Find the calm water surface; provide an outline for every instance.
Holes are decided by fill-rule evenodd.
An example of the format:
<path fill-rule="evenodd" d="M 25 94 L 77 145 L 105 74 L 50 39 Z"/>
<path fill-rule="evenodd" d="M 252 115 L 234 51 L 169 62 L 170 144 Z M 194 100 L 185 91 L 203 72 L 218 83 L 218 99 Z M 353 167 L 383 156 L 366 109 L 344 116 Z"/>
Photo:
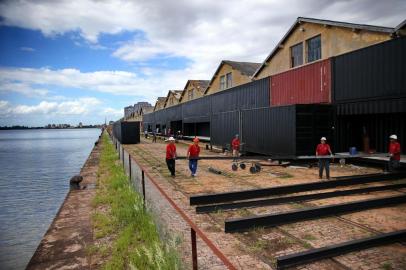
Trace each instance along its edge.
<path fill-rule="evenodd" d="M 82 166 L 86 160 L 96 140 L 100 133 L 100 129 L 66 129 L 64 130 L 22 130 L 0 131 L 0 269 L 24 269 L 60 207 L 69 189 L 69 180 L 71 176 L 79 173 Z"/>

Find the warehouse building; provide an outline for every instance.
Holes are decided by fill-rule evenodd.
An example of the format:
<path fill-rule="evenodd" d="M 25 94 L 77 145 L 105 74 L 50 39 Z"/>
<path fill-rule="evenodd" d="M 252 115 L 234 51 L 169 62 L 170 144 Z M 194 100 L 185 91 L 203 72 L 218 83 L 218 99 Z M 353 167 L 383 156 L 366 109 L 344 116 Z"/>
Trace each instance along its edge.
<path fill-rule="evenodd" d="M 124 108 L 124 119 L 126 119 L 130 117 L 131 117 L 131 116 L 134 112 L 134 107 L 131 105 Z"/>
<path fill-rule="evenodd" d="M 253 75 L 253 79 L 257 79 L 280 73 L 287 70 L 311 63 L 316 61 L 325 59 L 389 40 L 391 37 L 394 29 L 389 27 L 376 26 L 326 20 L 299 17 L 294 23 L 258 69 Z"/>
<path fill-rule="evenodd" d="M 190 101 L 194 99 L 202 97 L 209 84 L 210 80 L 188 80 L 183 90 L 180 98 L 180 102 L 183 103 Z"/>
<path fill-rule="evenodd" d="M 166 97 L 158 97 L 156 102 L 154 106 L 154 111 L 157 111 L 163 109 L 165 105 L 166 99 Z"/>
<path fill-rule="evenodd" d="M 169 90 L 164 104 L 164 108 L 168 108 L 169 107 L 174 106 L 180 103 L 180 98 L 183 91 L 184 90 Z"/>
<path fill-rule="evenodd" d="M 326 136 L 336 152 L 345 151 L 352 147 L 369 152 L 386 152 L 389 134 L 397 134 L 401 142 L 405 142 L 406 117 L 406 37 L 402 37 L 405 22 L 394 28 L 336 22 L 304 18 L 299 18 L 277 46 L 266 59 L 252 74 L 245 82 L 235 86 L 234 72 L 231 76 L 231 83 L 227 84 L 227 75 L 230 71 L 237 72 L 238 68 L 229 61 L 223 61 L 217 69 L 203 96 L 148 115 L 145 119 L 149 126 L 172 126 L 182 130 L 185 135 L 206 138 L 213 145 L 226 146 L 235 134 L 240 134 L 245 151 L 269 155 L 295 156 L 305 154 L 312 154 L 321 136 Z"/>
<path fill-rule="evenodd" d="M 389 41 L 335 57 L 332 62 L 333 76 L 334 101 L 336 110 L 336 132 L 337 143 L 336 147 L 338 151 L 348 151 L 348 146 L 354 146 L 366 152 L 386 152 L 390 134 L 397 134 L 401 142 L 406 143 L 406 37 L 400 37 Z"/>
<path fill-rule="evenodd" d="M 227 60 L 223 60 L 218 67 L 208 85 L 204 93 L 206 95 L 212 94 L 227 89 L 241 85 L 246 83 L 251 82 L 251 77 L 254 73 L 260 66 L 260 63 L 244 62 L 239 62 Z"/>

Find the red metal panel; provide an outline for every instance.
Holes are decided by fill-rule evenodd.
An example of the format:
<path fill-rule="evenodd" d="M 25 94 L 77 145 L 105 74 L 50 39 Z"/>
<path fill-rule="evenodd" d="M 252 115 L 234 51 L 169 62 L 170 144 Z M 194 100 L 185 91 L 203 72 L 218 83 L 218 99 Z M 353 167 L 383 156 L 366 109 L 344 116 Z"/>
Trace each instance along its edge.
<path fill-rule="evenodd" d="M 331 63 L 330 59 L 326 59 L 281 73 L 271 76 L 271 105 L 276 106 L 296 104 L 330 103 L 331 103 Z"/>

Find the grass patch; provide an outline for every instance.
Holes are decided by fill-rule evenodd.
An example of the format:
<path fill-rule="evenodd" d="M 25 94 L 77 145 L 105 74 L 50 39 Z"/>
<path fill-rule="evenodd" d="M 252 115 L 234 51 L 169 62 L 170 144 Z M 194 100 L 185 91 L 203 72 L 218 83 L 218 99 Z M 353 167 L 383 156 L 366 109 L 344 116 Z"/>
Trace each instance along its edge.
<path fill-rule="evenodd" d="M 308 249 L 312 249 L 312 247 L 309 243 L 305 242 L 302 243 L 302 244 L 304 248 Z"/>
<path fill-rule="evenodd" d="M 300 238 L 302 238 L 309 241 L 316 240 L 317 240 L 317 238 L 311 234 L 305 234 Z"/>
<path fill-rule="evenodd" d="M 249 251 L 254 253 L 263 251 L 268 245 L 268 241 L 262 239 L 258 239 L 251 245 L 248 248 Z"/>
<path fill-rule="evenodd" d="M 156 227 L 150 214 L 144 210 L 141 196 L 133 190 L 127 176 L 124 172 L 121 163 L 117 162 L 118 157 L 107 135 L 104 133 L 103 138 L 98 177 L 98 186 L 97 193 L 92 203 L 96 210 L 92 217 L 93 224 L 96 238 L 110 238 L 108 247 L 104 245 L 97 248 L 91 247 L 90 253 L 96 252 L 102 256 L 110 253 L 108 259 L 101 267 L 105 269 L 181 269 L 180 262 L 175 245 L 168 245 L 162 242 L 160 238 Z"/>
<path fill-rule="evenodd" d="M 244 217 L 251 216 L 252 215 L 250 211 L 244 208 L 239 209 L 237 211 L 238 215 L 242 216 L 240 217 Z"/>
<path fill-rule="evenodd" d="M 394 269 L 391 264 L 390 262 L 386 262 L 381 265 L 381 269 L 386 270 L 390 270 Z"/>
<path fill-rule="evenodd" d="M 113 233 L 113 220 L 111 216 L 103 213 L 97 212 L 96 212 L 92 215 L 92 219 L 95 232 L 95 238 L 97 239 L 105 237 L 108 235 Z"/>
<path fill-rule="evenodd" d="M 284 173 L 278 177 L 282 179 L 292 178 L 294 176 L 291 174 L 287 173 Z"/>
<path fill-rule="evenodd" d="M 293 203 L 290 204 L 293 208 L 298 209 L 302 209 L 306 208 L 306 206 L 302 204 L 293 202 Z"/>

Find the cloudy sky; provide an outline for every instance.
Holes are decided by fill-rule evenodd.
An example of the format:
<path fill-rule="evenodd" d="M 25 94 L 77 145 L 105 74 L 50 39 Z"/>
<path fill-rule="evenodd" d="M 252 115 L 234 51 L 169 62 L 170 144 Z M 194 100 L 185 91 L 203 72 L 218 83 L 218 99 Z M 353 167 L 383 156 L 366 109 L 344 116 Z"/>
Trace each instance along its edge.
<path fill-rule="evenodd" d="M 393 27 L 405 19 L 406 1 L 354 0 L 320 0 L 292 1 L 256 0 L 226 1 L 199 0 L 145 1 L 64 0 L 9 1 L 1 0 L 0 5 L 0 125 L 16 125 L 40 126 L 50 123 L 65 123 L 76 124 L 80 121 L 91 124 L 104 122 L 105 116 L 109 120 L 115 120 L 123 115 L 123 107 L 141 101 L 154 102 L 157 96 L 165 96 L 168 89 L 182 89 L 188 79 L 210 79 L 222 59 L 241 61 L 262 62 L 288 29 L 299 16 L 319 18 Z"/>

